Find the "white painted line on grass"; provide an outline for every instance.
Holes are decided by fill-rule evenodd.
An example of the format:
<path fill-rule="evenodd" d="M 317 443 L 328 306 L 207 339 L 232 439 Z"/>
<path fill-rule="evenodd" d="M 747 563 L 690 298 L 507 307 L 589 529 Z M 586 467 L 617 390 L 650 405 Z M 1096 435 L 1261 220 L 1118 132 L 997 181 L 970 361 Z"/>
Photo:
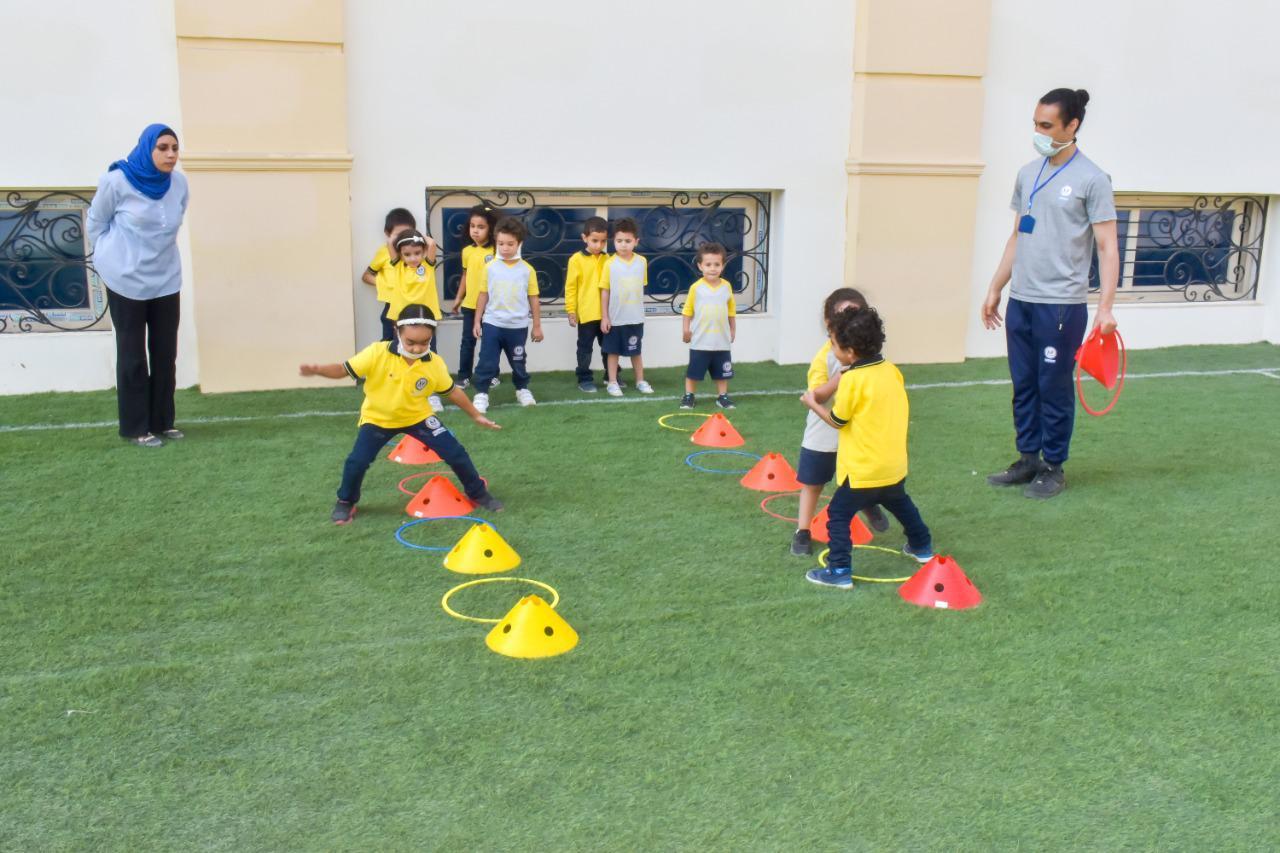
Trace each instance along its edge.
<path fill-rule="evenodd" d="M 216 424 L 319 417 L 357 417 L 357 410 L 311 411 L 264 415 L 197 417 L 180 419 L 179 426 Z M 1201 377 L 1218 377 L 1234 375 L 1259 375 L 1280 380 L 1280 368 L 1253 368 L 1204 371 L 1174 371 L 1126 375 L 1126 381 L 1149 379 Z M 661 402 L 679 402 L 680 395 L 652 395 L 611 398 L 601 395 L 596 397 L 556 400 L 538 403 L 536 408 L 585 405 L 616 405 Z M 100 429 L 118 426 L 115 421 L 68 423 L 45 423 L 21 425 L 0 425 L 0 433 L 16 433 L 76 429 Z M 907 384 L 910 391 L 989 386 L 1007 386 L 1011 384 L 1009 378 L 928 383 Z M 736 397 L 801 395 L 802 389 L 739 390 L 732 393 Z M 492 405 L 489 410 L 519 408 L 519 403 L 512 402 Z"/>

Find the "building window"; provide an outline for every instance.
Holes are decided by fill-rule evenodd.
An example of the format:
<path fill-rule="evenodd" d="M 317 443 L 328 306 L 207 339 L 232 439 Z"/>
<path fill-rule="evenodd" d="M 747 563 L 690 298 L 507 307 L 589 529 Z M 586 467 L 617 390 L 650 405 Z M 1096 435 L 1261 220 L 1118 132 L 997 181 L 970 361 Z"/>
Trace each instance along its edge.
<path fill-rule="evenodd" d="M 1257 295 L 1268 199 L 1260 196 L 1188 196 L 1145 194 L 1117 194 L 1117 229 L 1121 269 L 1116 301 L 1131 302 L 1211 302 L 1253 300 Z M 1096 296 L 1099 283 L 1096 256 L 1090 275 L 1090 292 Z"/>
<path fill-rule="evenodd" d="M 53 331 L 108 330 L 106 287 L 94 272 L 85 235 L 84 220 L 92 192 L 5 190 L 0 191 L 0 333 L 31 333 Z"/>
<path fill-rule="evenodd" d="M 593 215 L 612 221 L 628 216 L 636 221 L 640 229 L 638 252 L 647 258 L 649 282 L 646 309 L 647 315 L 679 314 L 691 285 L 700 277 L 694 259 L 697 247 L 704 242 L 719 242 L 729 251 L 723 276 L 732 284 L 739 314 L 767 311 L 770 195 L 763 192 L 640 191 L 571 191 L 499 189 L 429 188 L 426 193 L 428 232 L 438 240 L 443 258 L 437 269 L 442 278 L 445 301 L 454 299 L 461 276 L 461 258 L 470 207 L 481 203 L 521 220 L 529 232 L 521 254 L 537 271 L 544 316 L 564 315 L 564 279 L 569 258 L 582 248 L 582 225 Z"/>

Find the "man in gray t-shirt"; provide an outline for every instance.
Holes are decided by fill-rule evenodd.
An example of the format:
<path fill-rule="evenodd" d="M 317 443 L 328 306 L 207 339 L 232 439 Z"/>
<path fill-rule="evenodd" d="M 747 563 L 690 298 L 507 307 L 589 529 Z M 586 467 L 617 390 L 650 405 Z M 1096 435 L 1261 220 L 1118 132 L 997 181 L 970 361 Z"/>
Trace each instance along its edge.
<path fill-rule="evenodd" d="M 997 329 L 1003 321 L 998 308 L 1004 286 L 1012 280 L 1005 325 L 1009 364 L 1013 387 L 1013 412 L 1020 457 L 1004 471 L 986 478 L 993 486 L 1024 485 L 1026 497 L 1052 498 L 1065 488 L 1063 465 L 1067 458 L 1074 421 L 1073 357 L 1084 337 L 1087 321 L 1088 274 L 1096 244 L 1102 289 L 1094 323 L 1105 335 L 1116 328 L 1112 310 L 1119 273 L 1115 206 L 1110 177 L 1080 152 L 1075 139 L 1090 96 L 1083 90 L 1055 89 L 1045 95 L 1036 107 L 1034 145 L 1041 157 L 1020 169 L 1010 203 L 1015 213 L 1014 227 L 981 309 L 985 328 Z"/>

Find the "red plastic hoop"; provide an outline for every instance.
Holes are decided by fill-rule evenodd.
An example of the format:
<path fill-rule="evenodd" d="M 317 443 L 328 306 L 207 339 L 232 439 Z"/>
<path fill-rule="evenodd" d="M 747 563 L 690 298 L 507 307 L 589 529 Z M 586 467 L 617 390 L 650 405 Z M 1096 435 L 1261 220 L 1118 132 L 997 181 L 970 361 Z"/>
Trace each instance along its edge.
<path fill-rule="evenodd" d="M 798 523 L 798 517 L 786 517 L 772 511 L 768 506 L 769 502 L 777 498 L 797 496 L 797 492 L 784 492 L 766 496 L 760 503 L 761 509 L 767 514 L 777 519 L 792 523 Z"/>

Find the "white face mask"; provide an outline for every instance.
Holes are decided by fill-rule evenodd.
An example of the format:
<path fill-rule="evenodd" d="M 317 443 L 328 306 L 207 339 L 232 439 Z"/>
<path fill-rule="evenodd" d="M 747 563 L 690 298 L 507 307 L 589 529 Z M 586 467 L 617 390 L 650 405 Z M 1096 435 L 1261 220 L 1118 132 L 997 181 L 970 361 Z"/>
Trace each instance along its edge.
<path fill-rule="evenodd" d="M 403 340 L 397 338 L 397 348 L 400 355 L 411 360 L 419 360 L 429 352 L 429 348 L 420 353 L 413 353 L 406 350 Z"/>
<path fill-rule="evenodd" d="M 1051 157 L 1059 153 L 1066 148 L 1073 144 L 1074 140 L 1060 143 L 1055 141 L 1052 137 L 1042 133 L 1037 132 L 1033 134 L 1033 145 L 1036 151 L 1042 156 L 1047 157 Z"/>

